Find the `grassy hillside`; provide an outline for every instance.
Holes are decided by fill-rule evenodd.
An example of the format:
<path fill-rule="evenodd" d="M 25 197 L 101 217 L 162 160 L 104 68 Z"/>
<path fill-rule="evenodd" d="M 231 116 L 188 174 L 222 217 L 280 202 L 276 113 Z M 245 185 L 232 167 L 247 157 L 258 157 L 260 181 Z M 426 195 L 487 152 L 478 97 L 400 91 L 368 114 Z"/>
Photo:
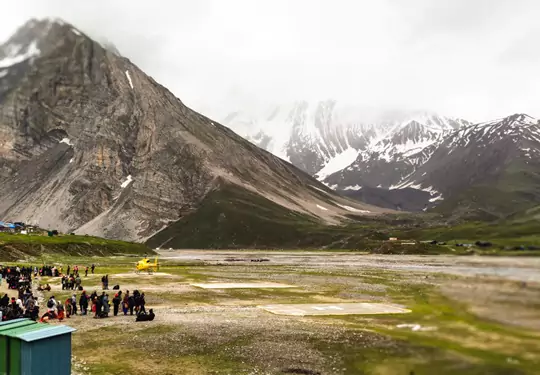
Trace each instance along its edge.
<path fill-rule="evenodd" d="M 540 238 L 537 234 L 536 220 L 527 220 L 520 222 L 516 218 L 488 223 L 478 221 L 449 223 L 442 215 L 426 214 L 413 214 L 383 215 L 376 217 L 357 216 L 351 215 L 349 224 L 338 226 L 328 226 L 307 215 L 291 211 L 251 192 L 230 186 L 224 186 L 207 196 L 198 209 L 154 236 L 146 243 L 151 247 L 171 248 L 242 249 L 254 248 L 263 249 L 346 249 L 384 254 L 401 254 L 406 253 L 427 254 L 448 253 L 457 254 L 470 252 L 469 248 L 457 248 L 453 246 L 439 246 L 420 243 L 413 245 L 403 245 L 386 241 L 390 236 L 413 241 L 434 240 L 445 241 L 451 244 L 473 242 L 480 240 L 494 243 L 489 253 L 500 252 L 516 246 L 540 246 Z M 526 251 L 531 255 L 539 252 Z"/>
<path fill-rule="evenodd" d="M 499 251 L 509 250 L 511 255 L 518 247 L 523 247 L 526 254 L 535 255 L 540 251 L 531 251 L 529 247 L 540 247 L 540 235 L 538 232 L 538 221 L 525 221 L 521 222 L 510 220 L 505 220 L 491 223 L 479 222 L 473 222 L 465 223 L 453 226 L 440 226 L 429 228 L 423 228 L 400 230 L 396 230 L 395 234 L 400 237 L 407 238 L 413 238 L 417 240 L 434 240 L 447 242 L 451 246 L 457 243 L 473 243 L 477 241 L 485 241 L 493 243 L 492 249 Z"/>
<path fill-rule="evenodd" d="M 357 217 L 351 216 L 350 224 L 341 226 L 328 226 L 310 216 L 289 210 L 265 198 L 248 191 L 226 185 L 208 195 L 197 210 L 149 239 L 147 243 L 150 247 L 173 248 L 181 248 L 244 249 L 248 248 L 269 249 L 346 249 L 387 253 L 399 252 L 427 253 L 438 250 L 424 245 L 401 247 L 397 245 L 383 245 L 382 240 L 388 239 L 392 227 L 413 226 L 418 220 L 405 215 L 397 216 L 383 216 L 376 218 Z"/>
<path fill-rule="evenodd" d="M 147 243 L 150 247 L 195 248 L 316 248 L 326 246 L 339 248 L 354 247 L 369 241 L 371 235 L 364 233 L 360 236 L 342 227 L 334 227 L 322 225 L 316 218 L 287 209 L 263 197 L 243 189 L 226 185 L 219 189 L 209 194 L 195 212 L 180 220 L 154 236 Z"/>
<path fill-rule="evenodd" d="M 521 213 L 532 206 L 540 204 L 540 164 L 532 161 L 517 160 L 506 165 L 497 178 L 472 186 L 455 196 L 448 197 L 436 207 L 433 211 L 471 220 L 479 220 L 483 221 L 498 220 L 517 213 Z"/>
<path fill-rule="evenodd" d="M 21 235 L 0 233 L 0 260 L 16 260 L 31 257 L 39 256 L 43 254 L 64 254 L 74 256 L 110 255 L 119 254 L 142 254 L 146 253 L 150 254 L 155 253 L 144 244 L 132 243 L 87 236 L 70 236 L 72 235 L 50 237 L 37 235 Z"/>

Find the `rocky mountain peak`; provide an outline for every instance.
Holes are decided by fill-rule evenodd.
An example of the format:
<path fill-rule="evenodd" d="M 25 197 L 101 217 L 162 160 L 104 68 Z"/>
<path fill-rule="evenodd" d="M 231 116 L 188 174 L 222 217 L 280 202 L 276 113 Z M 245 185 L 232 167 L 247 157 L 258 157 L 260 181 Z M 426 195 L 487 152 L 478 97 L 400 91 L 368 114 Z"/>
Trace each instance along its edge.
<path fill-rule="evenodd" d="M 331 223 L 339 223 L 351 210 L 364 211 L 366 206 L 334 195 L 315 179 L 286 162 L 255 146 L 220 124 L 188 108 L 167 89 L 155 81 L 127 59 L 111 52 L 69 24 L 55 21 L 31 21 L 20 30 L 6 44 L 26 43 L 35 44 L 40 52 L 35 59 L 22 59 L 1 71 L 9 72 L 0 79 L 0 186 L 3 192 L 0 215 L 11 220 L 36 222 L 42 227 L 133 240 L 143 240 L 198 209 L 202 201 L 212 192 L 228 187 L 241 195 L 244 191 L 270 202 L 286 213 L 295 212 Z"/>
<path fill-rule="evenodd" d="M 36 56 L 46 53 L 55 48 L 57 44 L 62 42 L 62 39 L 70 33 L 77 35 L 82 35 L 82 33 L 74 27 L 60 19 L 53 19 L 48 18 L 44 19 L 32 19 L 28 21 L 22 26 L 4 43 L 0 47 L 0 66 L 5 67 L 19 63 Z"/>
<path fill-rule="evenodd" d="M 538 120 L 526 114 L 514 114 L 512 115 L 507 117 L 502 120 L 501 122 L 506 125 L 512 125 L 516 124 L 521 125 L 536 125 L 538 122 Z"/>

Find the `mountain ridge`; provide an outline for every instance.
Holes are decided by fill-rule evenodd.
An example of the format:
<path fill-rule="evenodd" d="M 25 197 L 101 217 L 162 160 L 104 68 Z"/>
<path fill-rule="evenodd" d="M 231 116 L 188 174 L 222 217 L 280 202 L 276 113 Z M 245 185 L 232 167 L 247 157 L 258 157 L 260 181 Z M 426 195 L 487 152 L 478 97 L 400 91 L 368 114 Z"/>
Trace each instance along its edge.
<path fill-rule="evenodd" d="M 464 120 L 450 118 L 422 112 L 416 113 L 381 113 L 377 115 L 370 114 L 366 116 L 374 120 L 364 121 L 363 109 L 346 106 L 341 106 L 334 99 L 313 103 L 298 101 L 291 105 L 275 106 L 256 115 L 251 115 L 244 111 L 233 111 L 223 117 L 223 123 L 249 140 L 322 180 L 326 177 L 347 167 L 355 161 L 360 154 L 368 155 L 373 147 L 412 122 L 416 122 L 432 133 L 470 124 Z"/>
<path fill-rule="evenodd" d="M 0 158 L 4 199 L 0 204 L 0 215 L 18 220 L 37 223 L 41 226 L 122 239 L 144 241 L 183 217 L 192 213 L 209 193 L 221 186 L 223 180 L 239 189 L 249 190 L 291 211 L 300 212 L 327 224 L 339 224 L 350 212 L 338 204 L 373 214 L 384 210 L 340 197 L 303 171 L 248 142 L 228 128 L 186 107 L 181 100 L 126 59 L 111 51 L 64 21 L 30 21 L 15 34 L 25 33 L 38 22 L 41 31 L 39 55 L 9 66 L 8 70 L 17 72 L 15 79 L 0 78 L 0 85 L 8 88 L 0 99 Z"/>
<path fill-rule="evenodd" d="M 275 129 L 281 128 L 281 141 L 286 153 L 280 155 L 314 176 L 331 188 L 344 195 L 356 198 L 368 203 L 399 210 L 407 209 L 417 211 L 432 209 L 439 205 L 451 211 L 450 204 L 442 204 L 454 188 L 456 194 L 470 184 L 475 185 L 476 178 L 459 184 L 449 183 L 449 187 L 426 182 L 431 174 L 439 175 L 436 170 L 446 170 L 445 163 L 453 163 L 442 150 L 454 147 L 446 143 L 451 138 L 456 146 L 466 147 L 468 137 L 482 137 L 499 129 L 505 128 L 497 133 L 501 141 L 520 135 L 515 125 L 528 126 L 536 124 L 537 120 L 525 114 L 516 114 L 483 123 L 474 124 L 464 120 L 448 118 L 427 113 L 417 114 L 413 117 L 406 115 L 399 120 L 371 125 L 360 120 L 361 116 L 357 113 L 357 120 L 351 120 L 351 111 L 343 111 L 350 122 L 340 121 L 339 105 L 334 101 L 330 101 L 325 105 L 310 106 L 307 102 L 293 111 L 294 117 L 302 120 L 294 122 L 282 120 L 281 124 L 274 124 Z M 264 132 L 264 127 L 255 119 L 244 122 L 256 129 L 258 136 L 250 141 L 265 140 L 260 145 L 272 151 L 272 137 Z M 510 159 L 502 158 L 493 164 L 503 170 Z M 224 123 L 235 130 L 234 115 Z M 501 150 L 512 145 L 500 143 L 500 150 L 495 152 L 496 156 L 507 151 Z M 534 131 L 525 142 L 537 143 Z M 529 153 L 536 153 L 538 146 L 524 147 Z M 455 181 L 462 180 L 456 171 L 452 177 Z M 419 193 L 401 191 L 405 189 L 415 189 Z M 319 107 L 326 110 L 317 116 Z M 492 137 L 487 142 L 495 143 L 496 139 Z M 464 158 L 460 163 L 469 164 Z M 477 171 L 480 176 L 485 171 Z M 454 208 L 460 205 L 455 201 Z M 446 179 L 440 175 L 441 181 Z M 274 114 L 273 119 L 279 118 Z"/>

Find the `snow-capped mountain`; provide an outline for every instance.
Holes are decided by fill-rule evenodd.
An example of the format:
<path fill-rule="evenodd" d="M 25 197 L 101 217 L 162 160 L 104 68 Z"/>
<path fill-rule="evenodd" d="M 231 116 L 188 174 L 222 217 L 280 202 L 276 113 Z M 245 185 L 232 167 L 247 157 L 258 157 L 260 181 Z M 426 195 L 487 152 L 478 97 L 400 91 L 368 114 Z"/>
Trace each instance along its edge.
<path fill-rule="evenodd" d="M 429 146 L 444 133 L 469 124 L 465 120 L 454 119 L 418 112 L 414 113 L 394 112 L 376 112 L 367 108 L 346 106 L 331 100 L 316 103 L 298 102 L 289 105 L 271 106 L 268 110 L 232 112 L 223 117 L 222 122 L 252 142 L 322 180 L 329 176 L 363 160 L 367 160 L 373 157 L 391 160 L 401 155 L 408 156 L 419 152 Z"/>
<path fill-rule="evenodd" d="M 19 28 L 7 41 L 0 46 L 0 90 L 0 100 L 9 93 L 12 88 L 16 86 L 25 75 L 29 68 L 34 62 L 36 58 L 46 55 L 55 49 L 62 48 L 64 41 L 58 26 L 64 26 L 69 27 L 70 32 L 76 35 L 83 35 L 79 30 L 59 19 L 32 19 Z"/>
<path fill-rule="evenodd" d="M 443 205 L 450 210 L 456 207 L 482 208 L 483 212 L 496 217 L 503 213 L 510 213 L 532 204 L 540 203 L 540 178 L 538 173 L 540 169 L 540 124 L 538 120 L 525 114 L 516 114 L 505 118 L 478 124 L 462 128 L 446 136 L 429 158 L 401 181 L 389 189 L 396 190 L 413 188 L 431 193 L 427 206 Z"/>
<path fill-rule="evenodd" d="M 526 164 L 536 163 L 540 152 L 540 125 L 537 119 L 524 114 L 516 114 L 505 118 L 465 127 L 448 135 L 435 150 L 429 159 L 415 170 L 415 172 L 405 178 L 391 189 L 414 187 L 425 189 L 430 185 L 444 194 L 453 194 L 457 190 L 480 181 L 487 175 L 503 171 L 508 165 L 522 162 Z M 459 169 L 461 175 L 459 179 L 454 175 Z"/>
<path fill-rule="evenodd" d="M 265 118 L 241 112 L 232 114 L 225 119 L 224 123 L 253 142 L 283 158 L 316 177 L 330 187 L 342 193 L 369 203 L 395 209 L 420 210 L 441 206 L 452 210 L 465 202 L 467 207 L 481 207 L 496 216 L 502 212 L 509 212 L 527 199 L 536 200 L 540 195 L 535 186 L 540 186 L 535 179 L 537 168 L 536 156 L 540 156 L 540 133 L 537 119 L 521 114 L 474 125 L 465 120 L 445 117 L 429 113 L 394 113 L 376 116 L 368 115 L 361 109 L 342 106 L 333 100 L 312 105 L 303 101 L 291 106 L 274 107 Z M 485 185 L 495 190 L 496 198 L 481 189 Z M 524 179 L 528 182 L 514 190 L 513 183 Z M 495 202 L 514 202 L 510 207 L 502 208 Z M 484 191 L 473 195 L 473 204 L 467 198 L 470 191 Z M 498 194 L 506 190 L 501 201 Z"/>
<path fill-rule="evenodd" d="M 393 185 L 398 183 L 405 177 L 412 173 L 429 158 L 446 136 L 457 129 L 470 125 L 468 121 L 424 114 L 391 126 L 377 138 L 372 139 L 368 144 L 365 150 L 361 150 L 356 160 L 348 167 L 329 176 L 325 176 L 324 182 L 335 189 L 346 190 L 358 190 L 363 187 L 389 188 Z"/>

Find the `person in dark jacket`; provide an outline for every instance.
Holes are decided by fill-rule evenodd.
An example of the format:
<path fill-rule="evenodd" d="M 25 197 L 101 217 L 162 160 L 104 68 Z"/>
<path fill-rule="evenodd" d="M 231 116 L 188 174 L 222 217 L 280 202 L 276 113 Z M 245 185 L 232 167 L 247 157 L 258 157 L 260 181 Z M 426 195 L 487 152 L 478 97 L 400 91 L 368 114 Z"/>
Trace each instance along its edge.
<path fill-rule="evenodd" d="M 143 292 L 140 297 L 139 302 L 140 307 L 139 308 L 139 312 L 146 313 L 145 306 L 145 295 Z"/>
<path fill-rule="evenodd" d="M 9 298 L 7 294 L 3 294 L 5 295 L 0 299 L 0 307 L 7 307 L 9 304 Z"/>
<path fill-rule="evenodd" d="M 141 321 L 153 321 L 155 316 L 153 309 L 150 309 L 148 314 L 144 313 L 142 313 L 138 314 L 136 318 L 136 322 Z"/>
<path fill-rule="evenodd" d="M 88 297 L 85 291 L 82 291 L 82 293 L 79 299 L 79 303 L 82 315 L 86 315 L 87 314 L 88 304 Z"/>
<path fill-rule="evenodd" d="M 128 308 L 131 316 L 132 314 L 133 316 L 133 312 L 135 305 L 135 299 L 133 295 L 130 295 L 128 298 Z"/>
<path fill-rule="evenodd" d="M 122 292 L 120 291 L 116 294 L 115 295 L 113 299 L 114 315 L 115 316 L 117 316 L 118 315 L 119 307 L 122 301 Z"/>

